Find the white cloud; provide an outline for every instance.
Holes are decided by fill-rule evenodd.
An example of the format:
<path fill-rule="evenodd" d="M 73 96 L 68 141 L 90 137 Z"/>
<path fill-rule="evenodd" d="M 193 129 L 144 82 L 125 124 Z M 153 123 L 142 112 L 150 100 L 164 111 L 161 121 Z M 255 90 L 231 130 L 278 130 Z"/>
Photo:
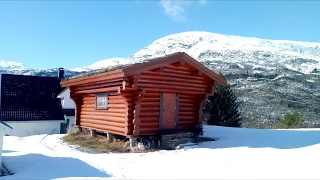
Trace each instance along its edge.
<path fill-rule="evenodd" d="M 165 13 L 166 14 L 176 21 L 187 21 L 186 8 L 190 6 L 195 1 L 189 0 L 180 0 L 182 1 L 176 0 L 160 0 L 160 3 Z M 205 5 L 207 0 L 198 0 L 198 3 L 201 5 Z"/>

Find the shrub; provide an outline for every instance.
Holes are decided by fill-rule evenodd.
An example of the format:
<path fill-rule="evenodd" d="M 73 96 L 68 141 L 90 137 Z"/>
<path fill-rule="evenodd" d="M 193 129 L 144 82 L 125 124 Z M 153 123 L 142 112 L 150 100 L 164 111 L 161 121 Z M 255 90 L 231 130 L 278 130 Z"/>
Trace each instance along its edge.
<path fill-rule="evenodd" d="M 285 129 L 293 128 L 297 128 L 301 127 L 301 126 L 303 122 L 303 120 L 301 114 L 298 112 L 293 112 L 295 113 L 290 114 L 292 113 L 286 113 L 284 117 L 280 120 L 280 128 Z"/>

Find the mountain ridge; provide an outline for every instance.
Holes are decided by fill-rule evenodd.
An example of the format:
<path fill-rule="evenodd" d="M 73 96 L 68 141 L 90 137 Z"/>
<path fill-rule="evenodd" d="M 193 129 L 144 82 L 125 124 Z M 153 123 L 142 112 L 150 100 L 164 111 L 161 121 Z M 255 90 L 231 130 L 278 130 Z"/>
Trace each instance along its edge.
<path fill-rule="evenodd" d="M 125 64 L 138 63 L 151 59 L 177 52 L 185 52 L 215 72 L 221 72 L 231 86 L 237 96 L 241 113 L 244 119 L 244 127 L 265 128 L 276 128 L 279 120 L 283 117 L 285 113 L 297 111 L 303 113 L 303 117 L 306 121 L 304 127 L 320 127 L 320 59 L 320 43 L 316 42 L 306 42 L 286 40 L 273 40 L 221 34 L 199 31 L 191 31 L 168 35 L 154 41 L 149 45 L 136 52 L 127 58 L 113 58 L 100 61 L 84 67 L 65 69 L 65 75 L 66 77 L 105 67 L 116 66 Z M 57 68 L 44 70 L 27 68 L 21 65 L 16 64 L 16 68 L 0 68 L 0 72 L 7 73 L 46 76 L 57 76 Z"/>

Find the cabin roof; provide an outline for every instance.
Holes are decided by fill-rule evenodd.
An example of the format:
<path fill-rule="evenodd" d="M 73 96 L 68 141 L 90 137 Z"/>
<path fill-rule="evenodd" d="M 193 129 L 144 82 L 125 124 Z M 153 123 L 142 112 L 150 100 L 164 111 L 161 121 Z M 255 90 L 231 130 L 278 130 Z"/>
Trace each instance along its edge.
<path fill-rule="evenodd" d="M 126 77 L 146 71 L 158 68 L 162 66 L 170 64 L 181 61 L 184 61 L 200 71 L 201 72 L 217 82 L 219 84 L 225 84 L 226 80 L 222 77 L 217 74 L 184 52 L 175 53 L 160 57 L 150 59 L 137 63 L 113 66 L 92 71 L 74 76 L 64 79 L 61 84 L 63 87 L 67 87 L 69 83 L 80 81 L 85 79 L 89 79 L 94 78 L 101 75 L 110 75 L 119 72 L 123 72 L 123 77 Z"/>
<path fill-rule="evenodd" d="M 53 77 L 27 76 L 22 75 L 6 74 L 1 74 L 1 95 L 0 106 L 1 104 L 0 113 L 0 119 L 3 121 L 32 121 L 55 120 L 64 120 L 62 110 L 59 99 L 57 99 L 57 95 L 61 92 L 60 79 Z"/>

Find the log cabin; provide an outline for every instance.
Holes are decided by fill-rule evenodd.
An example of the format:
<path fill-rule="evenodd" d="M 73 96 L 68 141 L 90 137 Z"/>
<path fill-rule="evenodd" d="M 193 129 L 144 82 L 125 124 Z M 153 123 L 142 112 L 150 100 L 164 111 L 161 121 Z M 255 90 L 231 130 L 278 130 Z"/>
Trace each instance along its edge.
<path fill-rule="evenodd" d="M 213 94 L 215 85 L 225 84 L 226 80 L 184 52 L 178 52 L 162 57 L 149 60 L 139 63 L 107 68 L 94 72 L 90 72 L 62 80 L 60 84 L 64 88 L 68 87 L 70 90 L 70 96 L 75 103 L 75 121 L 76 125 L 82 128 L 129 137 L 136 137 L 146 135 L 155 135 L 172 133 L 195 132 L 195 129 L 202 128 L 202 107 L 207 97 Z"/>

